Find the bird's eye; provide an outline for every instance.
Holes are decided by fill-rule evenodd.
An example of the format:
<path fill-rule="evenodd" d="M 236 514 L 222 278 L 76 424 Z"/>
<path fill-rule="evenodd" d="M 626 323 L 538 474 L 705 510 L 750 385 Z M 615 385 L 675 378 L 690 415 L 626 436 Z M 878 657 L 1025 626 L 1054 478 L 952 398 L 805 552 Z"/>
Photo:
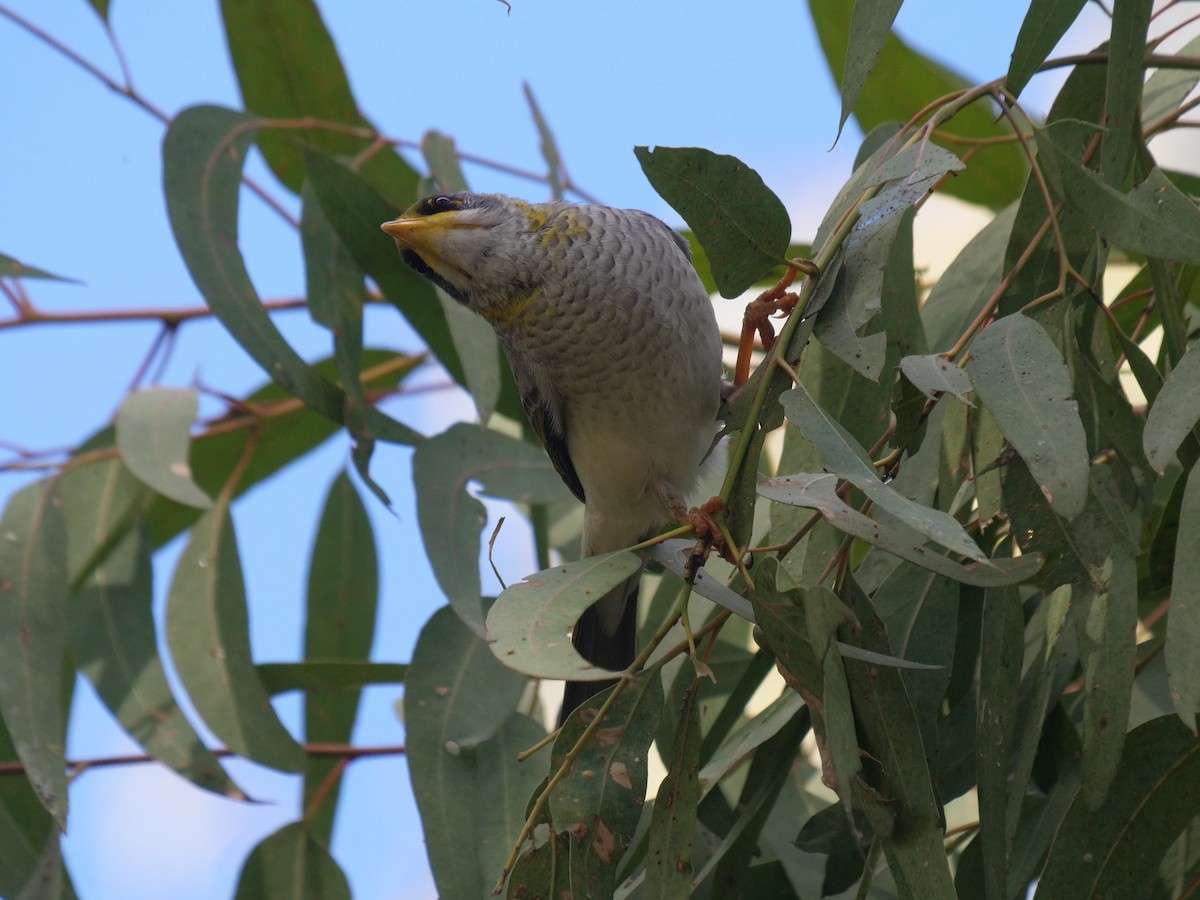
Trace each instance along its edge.
<path fill-rule="evenodd" d="M 438 196 L 433 199 L 431 206 L 438 212 L 447 211 L 454 209 L 456 205 L 452 197 L 447 196 Z"/>

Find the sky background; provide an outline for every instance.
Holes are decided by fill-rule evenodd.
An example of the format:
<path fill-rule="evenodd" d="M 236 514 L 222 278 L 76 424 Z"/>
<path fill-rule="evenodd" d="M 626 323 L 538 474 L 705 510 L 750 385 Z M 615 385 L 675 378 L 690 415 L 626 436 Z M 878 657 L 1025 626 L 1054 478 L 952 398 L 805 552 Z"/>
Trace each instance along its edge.
<path fill-rule="evenodd" d="M 575 182 L 608 204 L 642 208 L 681 224 L 645 181 L 631 149 L 636 145 L 699 146 L 740 157 L 786 202 L 797 238 L 808 239 L 850 170 L 860 136 L 852 123 L 834 147 L 840 103 L 803 3 L 779 0 L 568 3 L 561 0 L 512 0 L 511 14 L 496 0 L 357 0 L 320 4 L 362 111 L 388 134 L 417 141 L 428 128 L 454 136 L 461 150 L 539 172 L 544 168 L 521 86 L 531 84 Z M 83 283 L 26 282 L 39 308 L 64 311 L 201 304 L 170 233 L 161 191 L 160 123 L 0 14 L 0 108 L 6 131 L 0 146 L 0 252 Z M 70 833 L 63 846 L 82 900 L 231 897 L 243 858 L 262 838 L 298 816 L 296 779 L 235 760 L 230 774 L 262 804 L 238 804 L 203 793 L 158 766 L 114 768 L 85 773 L 71 788 Z M 35 449 L 75 445 L 109 420 L 157 330 L 156 323 L 46 326 L 0 330 L 0 442 Z M 340 436 L 236 503 L 234 514 L 251 607 L 251 638 L 258 661 L 296 660 L 301 650 L 307 558 L 328 484 L 347 463 L 347 443 Z M 110 19 L 139 92 L 171 115 L 197 102 L 240 106 L 216 2 L 113 0 Z M 353 762 L 348 771 L 333 849 L 360 900 L 434 897 L 403 757 Z M 396 504 L 394 516 L 368 498 L 383 568 L 375 660 L 407 662 L 422 624 L 442 602 L 416 535 L 408 451 L 381 447 L 371 469 Z M 897 22 L 902 37 L 976 82 L 1003 75 L 1026 4 L 908 0 Z M 206 386 L 241 396 L 263 383 L 263 373 L 213 321 L 201 320 L 184 326 L 161 384 Z M 261 203 L 243 194 L 240 232 L 251 274 L 263 298 L 300 297 L 304 278 L 297 235 Z M 115 78 L 121 72 L 99 19 L 84 0 L 0 0 L 0 8 L 23 16 Z M 138 751 L 81 680 L 67 750 L 73 759 Z M 393 710 L 401 689 L 369 689 L 354 740 L 364 744 L 401 744 L 404 731 Z M 427 434 L 472 411 L 461 394 L 391 400 L 388 411 Z M 920 217 L 925 260 L 962 245 L 983 219 L 952 210 Z M 418 343 L 392 308 L 368 309 L 367 344 L 416 351 Z M 328 336 L 296 311 L 277 318 L 286 337 L 310 360 L 329 355 Z M 545 199 L 546 188 L 468 165 L 471 187 Z M 1086 23 L 1070 33 L 1059 50 L 1081 52 L 1097 44 L 1108 23 L 1090 5 Z M 176 540 L 156 556 L 156 613 L 161 616 L 169 575 L 182 545 Z M 1062 78 L 1036 78 L 1022 99 L 1041 113 Z M 509 549 L 508 572 L 520 576 L 535 568 L 520 546 Z M 298 727 L 301 707 L 295 694 L 277 701 L 285 723 Z M 0 505 L 31 477 L 0 473 Z M 284 198 L 259 160 L 252 158 L 247 171 Z M 740 307 L 724 300 L 723 317 L 740 317 Z M 206 400 L 202 414 L 221 411 Z M 0 462 L 13 454 L 0 443 Z"/>

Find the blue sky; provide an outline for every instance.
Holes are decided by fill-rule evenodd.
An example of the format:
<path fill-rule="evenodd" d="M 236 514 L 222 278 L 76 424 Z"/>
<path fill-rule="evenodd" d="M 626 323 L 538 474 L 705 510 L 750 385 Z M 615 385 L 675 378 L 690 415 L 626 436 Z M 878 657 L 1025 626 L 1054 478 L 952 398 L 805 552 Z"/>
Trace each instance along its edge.
<path fill-rule="evenodd" d="M 358 0 L 320 4 L 364 113 L 389 134 L 416 140 L 430 127 L 455 137 L 460 149 L 532 170 L 543 168 L 521 87 L 526 80 L 537 96 L 575 181 L 608 204 L 643 208 L 679 222 L 642 178 L 633 145 L 701 146 L 737 156 L 758 170 L 790 209 L 797 236 L 808 238 L 848 172 L 859 138 L 852 124 L 832 151 L 840 105 L 803 4 L 781 0 L 568 3 L 557 0 L 513 0 L 511 15 L 495 0 Z M 49 311 L 200 304 L 171 236 L 160 188 L 162 125 L 30 35 L 0 16 L 0 74 L 6 135 L 0 146 L 5 215 L 0 216 L 0 252 L 84 283 L 27 282 L 33 302 Z M 295 780 L 237 761 L 230 771 L 263 805 L 239 805 L 202 794 L 163 770 L 146 766 L 90 772 L 74 783 L 67 859 L 83 900 L 231 896 L 241 859 L 261 838 L 297 816 Z M 0 440 L 34 449 L 73 445 L 109 419 L 156 330 L 152 323 L 0 329 Z M 324 492 L 348 457 L 340 437 L 240 502 L 234 510 L 251 603 L 253 647 L 258 661 L 293 660 L 300 651 L 306 562 Z M 111 18 L 138 90 L 170 115 L 198 102 L 240 105 L 215 3 L 114 0 Z M 402 758 L 357 762 L 350 767 L 334 849 L 359 899 L 418 898 L 434 896 Z M 372 468 L 397 505 L 394 517 L 369 500 L 384 570 L 375 659 L 406 662 L 420 627 L 442 601 L 418 547 L 407 452 L 384 448 Z M 902 35 L 975 81 L 1002 75 L 1026 4 L 909 0 L 898 21 Z M 182 387 L 197 383 L 237 395 L 262 383 L 262 372 L 212 321 L 185 326 L 161 383 Z M 296 234 L 249 196 L 243 200 L 241 231 L 251 273 L 263 298 L 300 296 L 304 279 Z M 13 0 L 0 5 L 30 20 L 117 78 L 118 64 L 98 19 L 84 0 Z M 69 743 L 70 756 L 87 757 L 137 751 L 81 682 Z M 399 744 L 404 734 L 393 709 L 400 690 L 370 690 L 356 741 Z M 471 411 L 463 397 L 396 401 L 391 411 L 429 434 Z M 373 308 L 368 315 L 368 344 L 413 350 L 419 346 L 393 311 Z M 284 333 L 309 359 L 328 355 L 327 337 L 298 312 L 279 317 Z M 471 186 L 542 199 L 545 189 L 469 165 Z M 156 557 L 156 609 L 160 615 L 177 543 Z M 0 503 L 29 478 L 0 473 Z M 279 703 L 286 723 L 299 722 L 299 702 L 286 698 Z M 1036 110 L 1051 93 L 1045 80 L 1027 94 Z M 509 563 L 518 575 L 534 568 L 518 547 Z M 284 197 L 256 159 L 249 171 Z M 1071 38 L 1071 49 L 1088 49 L 1095 41 L 1082 31 Z"/>

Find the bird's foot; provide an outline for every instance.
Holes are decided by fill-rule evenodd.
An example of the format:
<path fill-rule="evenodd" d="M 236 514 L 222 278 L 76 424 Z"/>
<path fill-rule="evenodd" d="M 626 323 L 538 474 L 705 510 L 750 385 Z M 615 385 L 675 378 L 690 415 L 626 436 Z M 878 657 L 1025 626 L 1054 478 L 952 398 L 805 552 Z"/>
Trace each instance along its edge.
<path fill-rule="evenodd" d="M 726 505 L 720 497 L 712 497 L 709 501 L 686 512 L 681 518 L 681 524 L 690 525 L 697 539 L 697 543 L 685 567 L 685 574 L 690 580 L 706 559 L 710 551 L 714 549 L 727 561 L 734 562 L 724 531 L 716 521 L 715 514 L 726 510 Z"/>

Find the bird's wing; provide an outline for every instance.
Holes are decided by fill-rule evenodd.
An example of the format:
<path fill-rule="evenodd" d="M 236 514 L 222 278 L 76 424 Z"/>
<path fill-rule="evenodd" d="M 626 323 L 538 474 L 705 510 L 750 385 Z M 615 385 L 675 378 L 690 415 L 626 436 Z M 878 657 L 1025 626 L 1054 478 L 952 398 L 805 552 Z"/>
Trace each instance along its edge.
<path fill-rule="evenodd" d="M 584 490 L 569 453 L 561 414 L 556 414 L 555 409 L 546 400 L 532 379 L 518 377 L 517 381 L 523 407 L 527 417 L 556 470 L 568 488 L 581 502 L 585 500 Z"/>

